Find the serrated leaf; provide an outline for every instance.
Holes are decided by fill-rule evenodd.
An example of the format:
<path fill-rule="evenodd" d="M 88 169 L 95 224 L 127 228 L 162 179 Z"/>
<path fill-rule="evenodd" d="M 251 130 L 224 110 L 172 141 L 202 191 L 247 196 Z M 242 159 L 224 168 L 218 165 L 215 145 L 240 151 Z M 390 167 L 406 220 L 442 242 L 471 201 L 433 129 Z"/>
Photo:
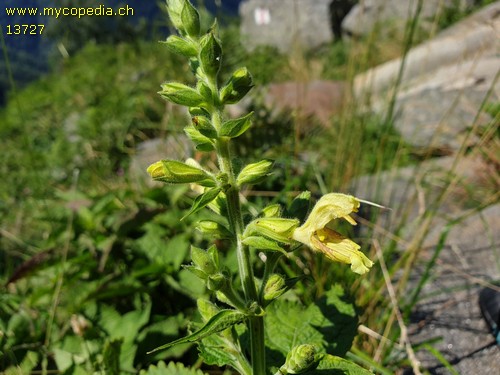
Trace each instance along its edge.
<path fill-rule="evenodd" d="M 219 134 L 221 136 L 233 138 L 237 137 L 243 134 L 251 125 L 251 119 L 253 115 L 253 112 L 250 113 L 240 118 L 235 119 L 224 122 L 221 127 Z"/>
<path fill-rule="evenodd" d="M 339 286 L 334 286 L 316 303 L 306 307 L 297 301 L 288 301 L 279 299 L 266 308 L 266 341 L 269 348 L 280 352 L 284 357 L 294 346 L 304 343 L 316 345 L 321 351 L 343 356 L 349 349 L 356 334 L 357 320 L 354 306 L 347 301 L 343 289 Z"/>
<path fill-rule="evenodd" d="M 190 215 L 195 213 L 202 209 L 203 208 L 215 199 L 222 190 L 222 188 L 214 188 L 206 191 L 202 194 L 197 197 L 196 197 L 190 210 L 185 216 L 180 219 L 183 220 Z"/>
<path fill-rule="evenodd" d="M 198 347 L 201 356 L 206 364 L 211 365 L 216 365 L 220 367 L 227 365 L 231 366 L 236 369 L 239 373 L 250 373 L 250 365 L 245 357 L 235 344 L 234 342 L 236 335 L 241 340 L 245 337 L 246 325 L 240 325 L 219 333 L 205 338 L 199 342 Z"/>
<path fill-rule="evenodd" d="M 198 341 L 213 334 L 224 330 L 236 324 L 243 322 L 247 317 L 244 313 L 234 310 L 222 310 L 209 320 L 208 320 L 202 328 L 195 332 L 187 336 L 161 346 L 147 353 L 149 354 L 169 348 L 175 345 L 188 342 L 193 342 Z"/>
<path fill-rule="evenodd" d="M 324 355 L 316 369 L 312 371 L 305 372 L 304 375 L 369 375 L 373 373 L 348 360 L 336 356 L 330 355 Z"/>
<path fill-rule="evenodd" d="M 156 365 L 152 365 L 146 370 L 141 370 L 139 375 L 205 375 L 202 371 L 198 369 L 194 369 L 186 368 L 183 364 L 179 363 L 169 362 L 168 366 L 162 361 Z"/>
<path fill-rule="evenodd" d="M 222 367 L 226 365 L 230 365 L 234 367 L 237 361 L 235 357 L 231 352 L 227 350 L 227 344 L 226 340 L 218 335 L 212 335 L 202 340 L 199 344 L 198 348 L 200 355 L 204 360 L 205 363 L 209 365 L 215 365 L 219 367 Z"/>

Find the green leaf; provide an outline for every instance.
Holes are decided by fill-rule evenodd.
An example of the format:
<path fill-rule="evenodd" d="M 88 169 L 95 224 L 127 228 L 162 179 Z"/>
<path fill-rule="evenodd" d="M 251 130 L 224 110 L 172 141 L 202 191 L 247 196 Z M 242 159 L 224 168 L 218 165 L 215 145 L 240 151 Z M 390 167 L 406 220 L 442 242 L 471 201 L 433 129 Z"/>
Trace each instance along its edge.
<path fill-rule="evenodd" d="M 146 370 L 141 370 L 139 375 L 205 375 L 202 371 L 198 369 L 194 369 L 186 368 L 183 364 L 179 363 L 169 362 L 168 366 L 162 361 L 156 365 L 152 365 Z"/>
<path fill-rule="evenodd" d="M 103 361 L 106 374 L 111 375 L 120 375 L 120 358 L 121 346 L 123 342 L 121 339 L 117 339 L 111 340 L 106 341 L 103 351 Z"/>
<path fill-rule="evenodd" d="M 200 355 L 206 364 L 221 367 L 229 365 L 230 366 L 237 370 L 237 372 L 242 374 L 251 372 L 250 367 L 245 357 L 234 347 L 234 343 L 218 335 L 212 335 L 200 341 L 198 348 Z"/>
<path fill-rule="evenodd" d="M 278 299 L 266 308 L 266 337 L 267 345 L 270 349 L 280 352 L 284 357 L 294 346 L 304 343 L 316 345 L 321 351 L 343 356 L 351 346 L 357 330 L 357 318 L 354 307 L 346 298 L 344 291 L 340 286 L 333 286 L 317 303 L 306 307 L 297 301 L 289 301 Z"/>
<path fill-rule="evenodd" d="M 190 215 L 191 215 L 197 212 L 203 208 L 215 199 L 222 190 L 222 188 L 214 188 L 206 191 L 202 194 L 196 197 L 190 210 L 185 216 L 180 219 L 183 220 Z"/>
<path fill-rule="evenodd" d="M 246 319 L 246 315 L 244 313 L 234 310 L 222 310 L 209 320 L 206 323 L 202 328 L 192 334 L 161 346 L 147 353 L 149 354 L 169 348 L 175 345 L 188 342 L 193 342 L 198 341 L 213 334 L 224 330 L 234 325 L 242 322 Z"/>
<path fill-rule="evenodd" d="M 324 355 L 316 369 L 312 371 L 305 372 L 304 375 L 369 375 L 373 373 L 348 360 L 336 356 L 330 355 Z"/>
<path fill-rule="evenodd" d="M 237 137 L 241 135 L 248 130 L 251 125 L 251 120 L 254 112 L 250 112 L 250 113 L 240 118 L 227 121 L 222 124 L 219 134 L 221 136 L 233 138 Z"/>

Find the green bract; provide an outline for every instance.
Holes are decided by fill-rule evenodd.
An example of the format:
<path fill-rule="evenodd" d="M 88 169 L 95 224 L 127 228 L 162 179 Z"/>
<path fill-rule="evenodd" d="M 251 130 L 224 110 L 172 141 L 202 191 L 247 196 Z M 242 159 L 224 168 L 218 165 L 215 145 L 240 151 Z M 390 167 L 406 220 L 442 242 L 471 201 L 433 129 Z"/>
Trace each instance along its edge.
<path fill-rule="evenodd" d="M 175 28 L 179 30 L 182 34 L 184 31 L 184 29 L 181 17 L 181 14 L 185 0 L 166 0 L 167 4 L 167 10 L 171 21 Z"/>
<path fill-rule="evenodd" d="M 216 248 L 212 247 L 206 251 L 195 246 L 191 246 L 191 258 L 195 267 L 196 267 L 203 272 L 208 276 L 215 275 L 219 270 L 218 260 L 218 256 Z"/>
<path fill-rule="evenodd" d="M 240 118 L 227 121 L 223 123 L 219 132 L 220 136 L 235 138 L 241 135 L 248 130 L 251 125 L 251 120 L 253 116 L 253 112 L 252 112 Z"/>
<path fill-rule="evenodd" d="M 213 141 L 209 138 L 201 134 L 198 129 L 191 125 L 184 128 L 184 131 L 186 134 L 191 140 L 195 145 L 198 150 L 202 151 L 206 151 L 206 152 L 214 150 L 215 147 Z"/>
<path fill-rule="evenodd" d="M 284 277 L 278 274 L 272 274 L 269 278 L 265 285 L 264 289 L 263 298 L 267 301 L 271 301 L 277 298 L 283 294 L 287 290 L 285 281 Z"/>
<path fill-rule="evenodd" d="M 217 132 L 208 118 L 204 116 L 194 116 L 192 119 L 192 123 L 195 129 L 196 129 L 203 135 L 208 138 L 212 138 L 213 139 L 217 138 Z"/>
<path fill-rule="evenodd" d="M 212 32 L 210 32 L 201 39 L 200 46 L 201 48 L 199 58 L 204 71 L 207 76 L 216 76 L 218 73 L 221 65 L 222 59 L 222 49 L 220 43 Z"/>
<path fill-rule="evenodd" d="M 200 32 L 200 21 L 198 12 L 188 0 L 184 0 L 180 16 L 183 27 L 186 33 L 191 37 L 198 37 Z"/>
<path fill-rule="evenodd" d="M 236 70 L 220 92 L 220 98 L 222 103 L 227 104 L 233 104 L 239 102 L 250 90 L 253 86 L 253 79 L 251 75 L 246 68 L 241 68 Z"/>

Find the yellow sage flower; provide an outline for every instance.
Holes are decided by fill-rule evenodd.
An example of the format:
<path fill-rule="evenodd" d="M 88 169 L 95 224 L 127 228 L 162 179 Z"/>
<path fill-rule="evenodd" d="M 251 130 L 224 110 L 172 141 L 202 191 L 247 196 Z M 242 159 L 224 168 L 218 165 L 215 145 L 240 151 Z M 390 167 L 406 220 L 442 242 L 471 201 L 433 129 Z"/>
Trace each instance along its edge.
<path fill-rule="evenodd" d="M 331 193 L 323 196 L 316 204 L 304 224 L 295 230 L 293 234 L 294 239 L 308 246 L 315 251 L 319 251 L 326 255 L 330 260 L 337 261 L 351 265 L 351 270 L 356 273 L 363 274 L 367 272 L 373 264 L 360 250 L 360 246 L 354 242 L 331 229 L 325 227 L 333 220 L 341 218 L 347 220 L 351 225 L 356 225 L 355 220 L 349 215 L 353 212 L 357 212 L 361 202 L 353 196 L 337 193 Z"/>

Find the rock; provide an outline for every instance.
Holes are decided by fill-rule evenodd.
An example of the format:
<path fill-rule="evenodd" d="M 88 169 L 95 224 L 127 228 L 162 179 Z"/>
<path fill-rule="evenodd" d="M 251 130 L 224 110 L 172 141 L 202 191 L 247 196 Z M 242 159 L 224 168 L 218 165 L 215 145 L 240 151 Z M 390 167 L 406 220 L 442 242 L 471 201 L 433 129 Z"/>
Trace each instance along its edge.
<path fill-rule="evenodd" d="M 343 34 L 347 37 L 361 37 L 369 34 L 374 30 L 376 26 L 381 27 L 381 31 L 382 35 L 396 31 L 403 32 L 406 24 L 416 13 L 418 1 L 414 0 L 364 0 L 355 5 L 342 22 L 342 28 Z M 424 0 L 420 14 L 420 20 L 431 20 L 443 11 L 444 9 L 458 6 L 462 9 L 469 5 L 473 4 L 475 0 L 459 0 L 458 5 L 456 0 Z"/>
<path fill-rule="evenodd" d="M 289 52 L 296 41 L 302 48 L 309 49 L 314 48 L 333 40 L 333 35 L 330 11 L 330 6 L 337 10 L 347 8 L 352 1 L 344 0 L 247 0 L 240 3 L 241 33 L 244 39 L 245 48 L 251 50 L 260 45 L 267 45 L 276 47 L 282 52 Z M 339 19 L 338 12 L 333 15 Z"/>
<path fill-rule="evenodd" d="M 402 87 L 409 86 L 417 79 L 443 67 L 453 65 L 457 62 L 461 64 L 469 59 L 476 60 L 481 57 L 495 56 L 499 50 L 500 16 L 500 1 L 486 7 L 442 32 L 432 39 L 411 49 L 404 62 L 405 66 L 401 80 Z M 354 91 L 357 96 L 369 94 L 376 95 L 393 87 L 396 82 L 402 62 L 402 57 L 383 64 L 355 77 L 354 86 Z"/>
<path fill-rule="evenodd" d="M 416 147 L 444 149 L 452 152 L 459 149 L 462 145 L 464 138 L 468 137 L 468 146 L 475 144 L 475 139 L 468 136 L 468 129 L 474 125 L 481 126 L 492 120 L 490 116 L 484 113 L 478 114 L 485 98 L 489 95 L 487 100 L 494 103 L 500 101 L 500 81 L 496 79 L 500 62 L 500 1 L 486 7 L 425 43 L 411 49 L 404 62 L 404 69 L 395 99 L 394 126 L 403 136 L 406 141 Z M 381 65 L 357 76 L 354 81 L 354 93 L 359 98 L 371 97 L 371 110 L 380 113 L 386 113 L 403 60 L 399 58 Z"/>
<path fill-rule="evenodd" d="M 488 191 L 498 191 L 498 166 L 491 161 L 475 154 L 458 158 L 454 156 L 443 157 L 423 162 L 418 165 L 382 172 L 375 176 L 370 175 L 357 178 L 352 182 L 351 193 L 362 199 L 378 203 L 392 210 L 384 210 L 372 209 L 367 205 L 362 206 L 366 212 L 361 212 L 363 217 L 372 212 L 380 213 L 375 224 L 379 227 L 384 228 L 384 232 L 397 233 L 405 241 L 410 241 L 422 228 L 422 222 L 427 212 L 436 211 L 429 226 L 422 245 L 428 248 L 435 247 L 445 224 L 454 218 L 458 218 L 467 213 L 469 208 L 487 203 L 488 198 Z M 494 232 L 500 233 L 500 221 L 492 222 Z M 386 241 L 388 237 L 382 236 L 380 241 Z M 477 237 L 472 240 L 477 242 Z"/>
<path fill-rule="evenodd" d="M 419 252 L 410 272 L 408 284 L 403 294 L 409 299 L 401 298 L 402 306 L 409 302 L 421 280 L 428 264 L 436 256 L 434 264 L 411 312 L 408 327 L 408 334 L 421 366 L 433 374 L 450 374 L 449 370 L 428 350 L 420 344 L 427 342 L 435 349 L 461 374 L 495 374 L 500 372 L 500 351 L 492 344 L 494 340 L 485 323 L 478 308 L 478 294 L 481 287 L 500 278 L 500 266 L 498 250 L 500 245 L 500 206 L 498 202 L 481 209 L 498 191 L 498 167 L 478 156 L 469 155 L 458 160 L 453 157 L 445 157 L 427 161 L 418 165 L 381 173 L 377 176 L 364 176 L 357 180 L 353 191 L 356 196 L 391 207 L 393 211 L 383 211 L 375 225 L 375 234 L 381 234 L 379 240 L 384 246 L 389 238 L 395 238 L 401 254 L 409 250 L 408 242 L 422 234 L 425 238 L 422 242 L 414 241 Z M 435 209 L 434 219 L 426 224 L 423 217 Z M 444 198 L 439 206 L 432 203 L 444 192 Z M 490 177 L 496 185 L 488 186 Z M 370 206 L 362 205 L 362 209 Z M 409 371 L 403 374 L 413 374 Z"/>
<path fill-rule="evenodd" d="M 394 125 L 406 141 L 416 147 L 455 151 L 459 149 L 467 139 L 467 146 L 472 146 L 477 141 L 474 135 L 469 136 L 469 129 L 473 126 L 484 126 L 492 120 L 488 113 L 478 113 L 485 98 L 490 95 L 488 101 L 497 102 L 500 97 L 500 81 L 496 82 L 491 93 L 489 91 L 493 83 L 500 64 L 500 57 L 486 57 L 476 61 L 468 61 L 464 63 L 442 68 L 427 76 L 422 78 L 411 87 L 400 92 L 396 98 Z"/>
<path fill-rule="evenodd" d="M 288 82 L 272 84 L 265 87 L 257 96 L 260 97 L 261 105 L 271 112 L 271 117 L 275 118 L 281 115 L 293 113 L 297 118 L 312 118 L 324 127 L 329 127 L 331 117 L 340 111 L 344 103 L 345 93 L 347 88 L 345 82 L 339 81 L 316 80 L 308 82 Z M 249 99 L 227 109 L 231 117 L 238 117 L 247 113 L 247 109 L 253 100 Z"/>
<path fill-rule="evenodd" d="M 440 338 L 433 345 L 455 369 L 459 374 L 489 374 L 500 373 L 500 351 L 494 345 L 490 345 L 494 340 L 481 315 L 478 304 L 478 296 L 480 288 L 499 278 L 498 249 L 500 245 L 500 205 L 496 204 L 481 211 L 452 226 L 447 237 L 446 244 L 440 251 L 430 279 L 424 286 L 410 318 L 409 331 L 410 340 L 414 345 L 429 340 Z M 435 253 L 437 240 L 445 227 L 438 225 L 432 229 L 429 237 L 430 243 L 424 244 L 426 250 L 421 255 L 422 261 L 416 268 L 408 289 L 410 295 L 417 284 L 425 266 Z M 416 355 L 423 367 L 435 374 L 446 374 L 450 373 L 437 359 L 426 350 L 419 350 Z"/>

